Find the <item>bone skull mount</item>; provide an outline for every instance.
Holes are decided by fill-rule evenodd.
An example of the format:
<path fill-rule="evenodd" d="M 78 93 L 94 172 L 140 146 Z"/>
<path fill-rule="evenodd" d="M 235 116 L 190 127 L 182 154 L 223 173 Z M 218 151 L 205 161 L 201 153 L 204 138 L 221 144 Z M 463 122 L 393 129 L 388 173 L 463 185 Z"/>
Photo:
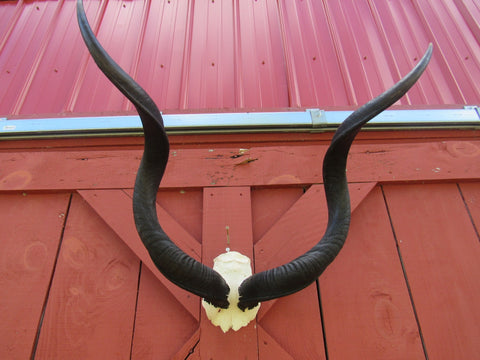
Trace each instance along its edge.
<path fill-rule="evenodd" d="M 350 222 L 350 203 L 346 175 L 346 165 L 349 149 L 356 135 L 364 124 L 400 99 L 417 81 L 427 66 L 432 54 L 432 44 L 411 72 L 385 92 L 354 111 L 337 129 L 323 160 L 323 179 L 328 211 L 328 224 L 324 235 L 309 251 L 284 265 L 252 275 L 248 258 L 232 251 L 221 255 L 217 258 L 213 269 L 197 261 L 185 253 L 172 241 L 159 224 L 156 211 L 156 196 L 169 158 L 169 143 L 160 112 L 152 99 L 124 70 L 119 67 L 101 46 L 90 28 L 84 10 L 82 0 L 77 0 L 77 18 L 82 35 L 88 50 L 100 69 L 117 88 L 133 103 L 141 119 L 145 137 L 144 150 L 135 182 L 133 198 L 133 213 L 138 234 L 156 266 L 165 277 L 180 287 L 206 300 L 203 304 L 209 318 L 225 331 L 231 328 L 237 329 L 246 324 L 255 317 L 260 302 L 275 299 L 300 291 L 315 281 L 335 258 L 345 242 Z"/>
<path fill-rule="evenodd" d="M 219 326 L 224 333 L 231 329 L 236 331 L 250 323 L 255 317 L 260 307 L 260 303 L 251 309 L 242 310 L 238 307 L 239 297 L 239 288 L 242 282 L 247 278 L 252 275 L 250 260 L 247 256 L 235 251 L 228 251 L 214 258 L 214 264 L 213 269 L 219 273 L 225 280 L 230 289 L 228 296 L 228 301 L 229 305 L 227 309 L 216 307 L 202 299 L 202 304 L 208 318 L 215 326 Z"/>

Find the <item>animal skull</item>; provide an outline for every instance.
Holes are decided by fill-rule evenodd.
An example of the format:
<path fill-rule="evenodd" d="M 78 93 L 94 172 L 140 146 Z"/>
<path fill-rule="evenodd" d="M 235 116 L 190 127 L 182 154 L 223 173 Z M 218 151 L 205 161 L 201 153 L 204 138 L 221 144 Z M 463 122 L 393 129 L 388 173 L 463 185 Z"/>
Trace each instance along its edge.
<path fill-rule="evenodd" d="M 238 306 L 239 298 L 239 293 L 238 289 L 241 283 L 247 278 L 252 275 L 250 260 L 247 256 L 235 251 L 229 251 L 218 256 L 214 260 L 214 264 L 213 269 L 219 273 L 226 281 L 230 289 L 228 296 L 229 307 L 226 309 L 216 307 L 202 299 L 202 304 L 209 320 L 216 326 L 220 326 L 224 333 L 231 329 L 236 331 L 245 326 L 255 318 L 260 307 L 260 303 L 252 309 L 240 310 Z"/>

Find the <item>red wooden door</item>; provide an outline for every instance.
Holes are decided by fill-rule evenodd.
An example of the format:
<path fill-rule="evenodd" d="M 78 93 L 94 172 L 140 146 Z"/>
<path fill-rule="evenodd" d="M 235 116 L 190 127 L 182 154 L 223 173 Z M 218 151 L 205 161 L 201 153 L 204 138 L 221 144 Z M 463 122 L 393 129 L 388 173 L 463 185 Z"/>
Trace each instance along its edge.
<path fill-rule="evenodd" d="M 0 238 L 2 242 L 0 315 L 2 319 L 0 346 L 1 358 L 65 359 L 125 358 L 138 359 L 324 359 L 389 359 L 472 359 L 478 354 L 480 333 L 479 299 L 480 251 L 477 228 L 480 220 L 480 183 L 446 182 L 448 176 L 463 178 L 479 173 L 476 165 L 464 168 L 469 159 L 457 156 L 456 161 L 439 163 L 435 152 L 423 154 L 411 172 L 430 180 L 439 175 L 443 183 L 389 184 L 397 168 L 408 169 L 406 153 L 411 159 L 412 149 L 437 148 L 431 145 L 394 145 L 389 152 L 379 153 L 374 145 L 352 148 L 354 157 L 362 157 L 372 166 L 362 173 L 352 160 L 349 170 L 352 205 L 352 225 L 346 244 L 339 256 L 315 284 L 296 294 L 263 304 L 255 322 L 237 332 L 223 333 L 206 319 L 198 298 L 171 284 L 154 267 L 136 233 L 131 210 L 132 190 L 122 184 L 131 183 L 135 168 L 118 157 L 136 158 L 138 151 L 95 151 L 90 154 L 60 153 L 56 176 L 48 181 L 40 165 L 49 163 L 54 157 L 52 153 L 22 153 L 22 163 L 0 155 L 3 172 L 0 181 Z M 262 161 L 262 167 L 223 166 L 224 159 L 215 159 L 215 166 L 205 167 L 205 175 L 193 177 L 186 166 L 174 156 L 163 188 L 159 191 L 157 209 L 161 223 L 172 238 L 187 253 L 210 266 L 214 258 L 228 247 L 252 257 L 257 272 L 289 261 L 310 248 L 323 234 L 327 218 L 322 184 L 315 183 L 319 172 L 310 164 L 317 163 L 324 147 L 291 148 L 292 157 L 280 163 L 275 156 L 277 148 L 261 148 L 255 157 Z M 183 161 L 207 164 L 207 157 L 184 156 Z M 90 167 L 86 175 L 82 169 L 73 171 L 70 163 Z M 114 178 L 106 178 L 110 173 L 121 174 Z M 364 182 L 369 178 L 383 182 Z M 18 192 L 20 182 L 24 192 Z"/>

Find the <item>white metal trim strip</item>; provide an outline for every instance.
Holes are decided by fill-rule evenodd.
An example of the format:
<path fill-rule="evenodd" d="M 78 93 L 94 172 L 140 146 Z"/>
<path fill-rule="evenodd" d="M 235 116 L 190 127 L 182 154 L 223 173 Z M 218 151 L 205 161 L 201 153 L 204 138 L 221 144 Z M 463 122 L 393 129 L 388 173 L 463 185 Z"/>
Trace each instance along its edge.
<path fill-rule="evenodd" d="M 317 109 L 310 109 L 306 111 L 278 112 L 183 114 L 169 114 L 163 116 L 167 131 L 176 133 L 203 132 L 214 133 L 244 131 L 322 131 L 335 129 L 353 111 L 325 111 Z M 0 138 L 50 136 L 79 136 L 87 134 L 94 135 L 137 134 L 142 132 L 141 123 L 138 115 L 126 116 L 48 118 L 13 120 L 0 117 Z M 386 110 L 369 122 L 368 127 L 375 129 L 390 128 L 441 128 L 446 127 L 453 128 L 480 128 L 480 113 L 478 107 L 474 106 L 461 109 Z"/>

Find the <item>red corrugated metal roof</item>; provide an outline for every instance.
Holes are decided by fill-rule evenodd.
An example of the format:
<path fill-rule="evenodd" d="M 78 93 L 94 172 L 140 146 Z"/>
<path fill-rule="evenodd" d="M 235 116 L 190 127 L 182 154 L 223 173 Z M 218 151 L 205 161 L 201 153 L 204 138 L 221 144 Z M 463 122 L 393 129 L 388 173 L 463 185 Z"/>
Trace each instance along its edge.
<path fill-rule="evenodd" d="M 213 109 L 249 110 L 276 109 L 292 107 L 348 107 L 363 103 L 390 86 L 409 71 L 431 41 L 435 47 L 434 56 L 426 74 L 404 99 L 402 104 L 443 106 L 480 104 L 480 22 L 480 5 L 478 0 L 409 0 L 389 1 L 379 0 L 315 1 L 256 0 L 248 1 L 203 1 L 99 0 L 85 2 L 89 19 L 100 40 L 116 60 L 144 86 L 163 110 L 207 111 Z M 75 0 L 54 1 L 1 1 L 0 9 L 0 116 L 63 113 L 91 113 L 132 110 L 131 106 L 100 73 L 89 56 L 80 37 L 75 17 Z"/>

